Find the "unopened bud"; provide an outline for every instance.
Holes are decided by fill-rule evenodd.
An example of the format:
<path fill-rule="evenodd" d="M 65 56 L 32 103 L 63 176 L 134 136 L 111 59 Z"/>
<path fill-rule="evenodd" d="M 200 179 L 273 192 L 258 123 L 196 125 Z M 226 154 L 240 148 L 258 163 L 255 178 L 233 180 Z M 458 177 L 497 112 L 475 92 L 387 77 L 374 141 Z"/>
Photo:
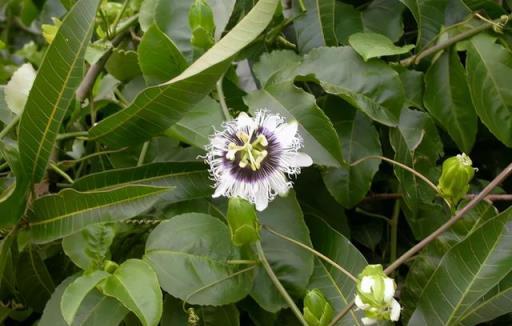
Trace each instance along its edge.
<path fill-rule="evenodd" d="M 237 197 L 233 197 L 229 199 L 227 215 L 228 222 L 231 234 L 232 242 L 237 246 L 242 246 L 246 244 L 253 243 L 259 239 L 259 230 L 260 228 L 255 210 L 252 204 L 245 200 Z"/>
<path fill-rule="evenodd" d="M 312 289 L 314 290 L 308 291 L 304 299 L 304 318 L 309 326 L 324 326 L 328 325 L 331 321 L 333 317 L 334 312 L 332 307 L 323 294 L 319 289 Z"/>
<path fill-rule="evenodd" d="M 206 50 L 212 46 L 214 42 L 214 38 L 215 26 L 213 13 L 208 3 L 204 0 L 195 0 L 189 11 L 189 23 L 192 33 L 191 44 L 198 49 L 202 51 Z"/>
<path fill-rule="evenodd" d="M 474 176 L 475 170 L 472 166 L 472 162 L 468 155 L 463 153 L 447 159 L 443 162 L 442 169 L 442 173 L 438 183 L 438 188 L 442 197 L 446 199 L 454 207 L 466 194 L 469 189 L 469 183 Z"/>

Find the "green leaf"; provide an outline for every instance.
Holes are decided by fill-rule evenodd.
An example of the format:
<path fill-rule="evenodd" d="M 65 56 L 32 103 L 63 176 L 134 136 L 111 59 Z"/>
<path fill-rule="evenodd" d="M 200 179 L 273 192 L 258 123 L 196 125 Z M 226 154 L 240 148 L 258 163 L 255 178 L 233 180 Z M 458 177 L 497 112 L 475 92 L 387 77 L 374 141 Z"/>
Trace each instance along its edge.
<path fill-rule="evenodd" d="M 402 320 L 405 324 L 409 320 L 426 285 L 439 265 L 442 258 L 448 250 L 467 237 L 473 231 L 478 227 L 496 215 L 496 209 L 491 205 L 485 202 L 481 202 L 448 230 L 430 244 L 416 257 L 411 265 L 401 292 L 400 301 L 404 308 L 402 314 Z"/>
<path fill-rule="evenodd" d="M 472 233 L 464 240 L 449 250 L 432 276 L 424 290 L 409 323 L 411 325 L 458 324 L 464 316 L 465 311 L 481 297 L 490 290 L 512 270 L 512 262 L 509 258 L 512 254 L 512 237 L 510 227 L 511 215 L 512 210 L 509 209 L 484 224 Z"/>
<path fill-rule="evenodd" d="M 404 32 L 404 28 L 402 18 L 403 12 L 405 8 L 399 1 L 393 0 L 373 0 L 361 13 L 365 31 L 377 33 L 384 35 L 393 42 L 397 42 L 402 36 Z"/>
<path fill-rule="evenodd" d="M 104 294 L 115 298 L 136 315 L 144 326 L 149 326 L 158 325 L 162 314 L 162 310 L 163 300 L 156 273 L 153 270 L 146 262 L 136 259 L 129 259 L 120 265 L 110 277 L 105 280 L 106 281 L 100 285 Z"/>
<path fill-rule="evenodd" d="M 169 37 L 160 30 L 155 23 L 145 32 L 138 47 L 138 56 L 139 64 L 145 80 L 148 85 L 155 85 L 169 80 L 180 74 L 188 65 L 185 59 L 176 46 Z"/>
<path fill-rule="evenodd" d="M 29 217 L 30 228 L 32 240 L 37 243 L 43 243 L 64 237 L 80 230 L 89 225 L 104 222 L 119 221 L 133 217 L 152 207 L 162 194 L 168 191 L 169 187 L 162 187 L 139 185 L 129 185 L 117 187 L 109 190 L 82 192 L 71 189 L 66 189 L 55 195 L 51 195 L 39 198 L 33 204 L 33 209 Z"/>
<path fill-rule="evenodd" d="M 133 143 L 139 143 L 154 136 L 168 128 L 182 118 L 184 114 L 207 95 L 214 87 L 217 80 L 228 68 L 234 55 L 250 43 L 264 30 L 271 20 L 277 6 L 278 0 L 262 0 L 257 3 L 250 12 L 240 23 L 181 74 L 164 84 L 146 89 L 138 95 L 129 107 L 105 119 L 90 130 L 91 137 L 114 146 L 121 146 Z"/>
<path fill-rule="evenodd" d="M 471 38 L 467 57 L 466 68 L 470 93 L 476 112 L 485 126 L 496 136 L 496 138 L 509 147 L 512 147 L 512 91 L 509 86 L 512 84 L 512 54 L 500 45 L 495 43 L 495 38 L 485 34 L 481 34 Z"/>
<path fill-rule="evenodd" d="M 215 24 L 215 39 L 217 40 L 221 38 L 222 34 L 227 26 L 236 4 L 236 0 L 206 0 L 212 10 L 214 18 Z"/>
<path fill-rule="evenodd" d="M 340 97 L 367 115 L 373 120 L 388 126 L 397 126 L 400 112 L 404 102 L 404 91 L 397 73 L 382 61 L 376 60 L 365 62 L 349 47 L 339 47 L 337 48 L 318 48 L 311 51 L 305 58 L 301 66 L 297 69 L 296 74 L 300 76 L 299 80 L 310 80 L 319 83 L 326 92 Z"/>
<path fill-rule="evenodd" d="M 349 36 L 355 33 L 362 32 L 364 31 L 364 29 L 361 12 L 353 7 L 352 5 L 342 2 L 336 1 L 335 8 L 335 31 L 338 41 L 343 44 L 347 46 Z"/>
<path fill-rule="evenodd" d="M 335 0 L 303 0 L 304 5 L 307 9 L 307 11 L 298 15 L 298 17 L 293 20 L 293 24 L 296 36 L 299 53 L 306 53 L 317 47 L 326 46 L 336 46 L 338 42 L 337 41 L 334 26 L 335 28 Z M 294 0 L 293 7 L 297 9 L 299 0 Z"/>
<path fill-rule="evenodd" d="M 245 266 L 229 264 L 228 259 L 239 259 L 240 254 L 236 248 L 232 245 L 228 227 L 219 220 L 209 215 L 196 213 L 189 213 L 177 216 L 157 226 L 151 233 L 146 244 L 146 253 L 144 258 L 155 270 L 159 278 L 161 287 L 170 294 L 190 304 L 210 305 L 215 306 L 229 304 L 240 300 L 248 294 L 252 286 L 253 272 Z"/>
<path fill-rule="evenodd" d="M 292 72 L 298 67 L 302 60 L 302 57 L 298 55 L 293 51 L 289 50 L 276 50 L 271 52 L 265 53 L 260 57 L 258 62 L 253 67 L 253 71 L 256 77 L 260 82 L 264 86 L 272 82 L 272 77 L 278 75 L 278 78 L 282 80 L 291 80 L 295 77 L 293 74 L 288 76 L 288 78 L 284 77 L 287 73 Z"/>
<path fill-rule="evenodd" d="M 110 274 L 103 271 L 97 270 L 89 274 L 85 274 L 77 278 L 67 286 L 62 295 L 60 303 L 61 310 L 65 321 L 70 325 L 72 325 L 76 314 L 82 302 L 90 291 L 101 281 L 110 276 Z"/>
<path fill-rule="evenodd" d="M 16 286 L 24 300 L 25 303 L 37 312 L 41 312 L 52 293 L 55 287 L 54 283 L 40 254 L 33 246 L 28 246 L 28 248 L 24 251 L 20 255 L 16 269 Z"/>
<path fill-rule="evenodd" d="M 74 188 L 80 191 L 100 190 L 104 190 L 123 185 L 138 184 L 156 186 L 174 187 L 173 190 L 163 195 L 167 203 L 171 203 L 188 200 L 207 197 L 211 196 L 212 192 L 211 184 L 208 177 L 208 172 L 204 170 L 204 164 L 193 162 L 184 163 L 172 162 L 167 162 L 163 163 L 155 163 L 134 167 L 118 169 L 91 174 L 75 181 Z"/>
<path fill-rule="evenodd" d="M 138 57 L 137 52 L 132 50 L 128 50 L 114 49 L 107 62 L 105 66 L 107 72 L 113 76 L 117 79 L 121 81 L 128 81 L 132 79 L 141 74 L 141 71 L 138 64 Z"/>
<path fill-rule="evenodd" d="M 79 232 L 74 233 L 69 236 L 64 238 L 62 242 L 62 246 L 65 253 L 71 260 L 77 266 L 84 270 L 96 269 L 100 268 L 105 259 L 109 259 L 110 257 L 109 249 L 115 235 L 115 231 L 112 225 L 104 224 L 94 224 L 88 226 Z"/>
<path fill-rule="evenodd" d="M 366 61 L 372 58 L 376 58 L 384 56 L 388 56 L 404 54 L 410 52 L 410 50 L 414 48 L 414 45 L 405 45 L 401 47 L 395 46 L 391 40 L 382 34 L 372 33 L 358 33 L 350 35 L 349 42 L 353 49 Z"/>
<path fill-rule="evenodd" d="M 15 238 L 15 233 L 11 231 L 4 238 L 0 240 L 0 280 L 2 280 L 11 250 L 11 247 Z"/>
<path fill-rule="evenodd" d="M 286 289 L 291 295 L 302 298 L 305 293 L 307 283 L 313 271 L 314 259 L 312 255 L 303 249 L 262 229 L 261 234 L 261 244 L 273 271 Z M 269 226 L 278 232 L 305 244 L 311 246 L 308 229 L 304 221 L 302 211 L 292 191 L 287 197 L 275 199 L 263 212 L 258 212 L 260 223 Z M 257 273 L 254 287 L 251 293 L 252 298 L 264 309 L 271 312 L 276 312 L 288 306 L 276 289 L 263 268 L 259 267 Z"/>
<path fill-rule="evenodd" d="M 316 104 L 314 96 L 296 87 L 289 82 L 269 85 L 263 89 L 249 93 L 244 99 L 252 112 L 267 108 L 274 113 L 279 113 L 289 121 L 296 120 L 299 124 L 299 134 L 304 138 L 304 152 L 308 153 L 316 164 L 336 167 L 343 163 L 342 155 L 338 139 L 335 131 L 331 123 L 325 115 Z"/>
<path fill-rule="evenodd" d="M 109 325 L 119 325 L 128 313 L 128 310 L 122 306 L 123 305 L 113 298 L 103 296 L 97 290 L 93 289 L 85 298 L 82 302 L 73 322 L 72 326 L 86 326 Z M 69 326 L 63 318 L 60 305 L 63 292 L 72 281 L 76 279 L 76 276 L 72 276 L 65 279 L 55 290 L 47 303 L 40 320 L 38 326 Z"/>
<path fill-rule="evenodd" d="M 476 139 L 477 127 L 477 117 L 470 96 L 464 69 L 454 49 L 445 53 L 436 60 L 430 67 L 425 76 L 425 91 L 424 100 L 425 106 L 436 120 L 448 133 L 458 146 L 462 152 L 469 153 Z"/>
<path fill-rule="evenodd" d="M 333 229 L 326 223 L 322 220 L 318 218 L 312 218 L 307 220 L 311 231 L 311 235 L 315 249 L 333 260 L 356 277 L 366 267 L 367 263 L 363 255 L 352 245 L 348 239 Z M 337 269 L 324 261 L 317 258 L 315 261 L 315 268 L 308 285 L 308 289 L 319 288 L 323 292 L 335 311 L 340 311 L 354 299 L 356 289 L 355 282 Z M 362 325 L 360 320 L 362 313 L 353 309 L 336 325 Z"/>
<path fill-rule="evenodd" d="M 89 43 L 94 25 L 96 9 L 100 0 L 79 0 L 64 19 L 52 43 L 48 49 L 39 70 L 28 98 L 19 126 L 19 146 L 23 170 L 29 180 L 33 183 L 37 183 L 43 178 L 58 132 L 67 109 L 74 97 L 74 93 L 80 82 L 83 74 L 85 49 Z"/>
<path fill-rule="evenodd" d="M 406 100 L 404 105 L 408 107 L 415 107 L 419 109 L 423 109 L 424 76 L 423 72 L 410 69 L 397 65 L 392 67 L 398 72 L 404 88 L 405 92 Z"/>
<path fill-rule="evenodd" d="M 381 160 L 369 160 L 361 163 L 355 166 L 348 165 L 364 157 L 374 155 L 382 155 L 378 132 L 369 119 L 359 111 L 349 107 L 340 106 L 336 101 L 337 107 L 331 107 L 327 113 L 330 117 L 339 136 L 343 152 L 343 156 L 348 163 L 339 168 L 329 168 L 322 170 L 322 177 L 325 184 L 331 195 L 343 206 L 347 208 L 351 208 L 364 198 L 370 188 L 372 180 L 378 169 Z"/>

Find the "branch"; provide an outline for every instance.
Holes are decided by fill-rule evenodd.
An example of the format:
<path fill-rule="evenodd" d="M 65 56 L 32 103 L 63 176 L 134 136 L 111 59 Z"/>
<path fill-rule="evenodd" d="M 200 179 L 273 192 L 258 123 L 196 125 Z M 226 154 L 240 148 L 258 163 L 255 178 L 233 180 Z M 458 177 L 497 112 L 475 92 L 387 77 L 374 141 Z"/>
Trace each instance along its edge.
<path fill-rule="evenodd" d="M 365 202 L 385 200 L 394 200 L 402 198 L 404 194 L 398 193 L 372 193 L 365 197 L 361 202 Z M 483 200 L 492 202 L 503 201 L 512 201 L 512 194 L 489 194 Z M 468 194 L 463 198 L 470 200 L 477 196 L 477 194 Z"/>

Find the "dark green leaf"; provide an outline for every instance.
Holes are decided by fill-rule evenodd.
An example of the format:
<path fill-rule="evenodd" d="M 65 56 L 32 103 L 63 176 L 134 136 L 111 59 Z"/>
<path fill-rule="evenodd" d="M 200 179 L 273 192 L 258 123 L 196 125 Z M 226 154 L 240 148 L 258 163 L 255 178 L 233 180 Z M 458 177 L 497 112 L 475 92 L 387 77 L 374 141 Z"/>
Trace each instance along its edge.
<path fill-rule="evenodd" d="M 337 41 L 335 31 L 335 25 L 334 21 L 335 17 L 335 0 L 303 0 L 304 5 L 308 10 L 304 13 L 300 14 L 293 22 L 299 52 L 306 53 L 314 48 L 324 46 L 337 46 Z M 299 8 L 299 0 L 293 0 L 293 8 Z"/>
<path fill-rule="evenodd" d="M 290 50 L 277 50 L 262 55 L 257 63 L 253 66 L 253 70 L 256 77 L 262 85 L 266 85 L 272 82 L 272 77 L 278 75 L 278 78 L 282 80 L 292 80 L 295 76 L 292 74 L 287 76 L 288 78 L 283 77 L 288 73 L 293 72 L 298 67 L 302 60 L 302 57 Z"/>
<path fill-rule="evenodd" d="M 394 0 L 373 0 L 364 10 L 362 13 L 362 20 L 366 31 L 383 34 L 396 43 L 403 35 L 403 28 L 402 15 L 405 7 L 398 1 Z"/>
<path fill-rule="evenodd" d="M 138 62 L 138 56 L 136 51 L 130 50 L 125 50 L 115 49 L 111 55 L 105 66 L 108 73 L 112 75 L 117 79 L 121 81 L 126 81 L 130 80 L 134 78 L 141 73 Z"/>
<path fill-rule="evenodd" d="M 353 49 L 366 61 L 372 58 L 376 58 L 384 56 L 388 56 L 404 54 L 410 52 L 414 47 L 414 45 L 406 45 L 399 47 L 394 45 L 392 41 L 384 35 L 375 33 L 357 33 L 351 35 L 349 38 L 349 42 Z"/>

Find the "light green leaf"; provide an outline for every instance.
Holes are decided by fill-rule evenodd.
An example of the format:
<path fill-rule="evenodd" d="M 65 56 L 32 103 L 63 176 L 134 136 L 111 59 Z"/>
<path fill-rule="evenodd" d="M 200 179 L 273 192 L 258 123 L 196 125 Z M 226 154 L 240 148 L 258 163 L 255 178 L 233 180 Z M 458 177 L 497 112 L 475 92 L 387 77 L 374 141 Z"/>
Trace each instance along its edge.
<path fill-rule="evenodd" d="M 262 229 L 261 234 L 262 247 L 273 270 L 288 292 L 293 296 L 301 298 L 305 295 L 306 286 L 313 271 L 314 258 L 309 252 Z M 266 225 L 283 234 L 307 245 L 311 246 L 308 229 L 304 221 L 302 212 L 293 192 L 290 192 L 287 197 L 275 199 L 263 212 L 258 212 L 260 223 Z M 276 312 L 288 306 L 276 289 L 263 268 L 259 266 L 251 294 L 252 298 L 264 309 L 271 312 Z"/>
<path fill-rule="evenodd" d="M 215 23 L 215 38 L 216 40 L 220 39 L 229 21 L 236 4 L 236 0 L 206 0 L 213 12 L 214 19 Z"/>
<path fill-rule="evenodd" d="M 143 212 L 152 206 L 169 188 L 143 185 L 129 185 L 117 187 L 109 190 L 82 192 L 71 189 L 65 189 L 58 194 L 42 197 L 34 201 L 32 211 L 29 217 L 29 222 L 32 240 L 37 243 L 43 243 L 64 237 L 80 230 L 89 225 L 104 222 L 119 221 L 133 217 Z"/>
<path fill-rule="evenodd" d="M 154 269 L 158 275 L 161 287 L 170 294 L 191 304 L 210 305 L 214 306 L 223 305 L 239 301 L 248 294 L 252 286 L 253 270 L 243 266 L 228 264 L 229 259 L 239 259 L 240 254 L 231 242 L 228 227 L 219 220 L 209 215 L 196 213 L 189 213 L 177 216 L 157 226 L 151 233 L 146 244 L 146 253 L 144 258 Z"/>
<path fill-rule="evenodd" d="M 169 80 L 180 74 L 188 65 L 185 59 L 176 46 L 169 37 L 160 30 L 155 23 L 145 32 L 138 47 L 138 56 L 139 64 L 147 84 L 152 85 L 158 84 Z"/>
<path fill-rule="evenodd" d="M 307 220 L 311 230 L 311 235 L 315 249 L 333 260 L 339 265 L 343 267 L 356 277 L 363 270 L 367 263 L 363 255 L 352 245 L 348 239 L 333 229 L 326 223 L 322 220 L 317 218 L 312 218 Z M 328 263 L 317 258 L 315 261 L 315 268 L 308 285 L 308 289 L 320 288 L 329 301 L 335 311 L 340 311 L 354 299 L 356 288 L 354 281 Z M 360 320 L 362 313 L 353 309 L 336 325 L 362 325 Z"/>
<path fill-rule="evenodd" d="M 302 57 L 298 55 L 293 51 L 289 50 L 277 50 L 267 53 L 265 53 L 260 57 L 258 62 L 253 66 L 253 71 L 256 77 L 260 82 L 264 86 L 272 82 L 272 77 L 278 75 L 279 80 L 292 80 L 295 76 L 293 73 L 300 64 L 302 60 Z"/>
<path fill-rule="evenodd" d="M 453 50 L 445 53 L 432 64 L 425 76 L 425 89 L 424 102 L 425 106 L 436 120 L 448 133 L 458 146 L 462 152 L 469 153 L 476 139 L 477 127 L 477 117 L 471 99 L 467 83 L 465 72 L 456 52 Z"/>
<path fill-rule="evenodd" d="M 262 0 L 257 3 L 246 17 L 224 37 L 182 73 L 165 84 L 148 88 L 138 95 L 129 107 L 105 119 L 90 130 L 91 137 L 114 146 L 121 146 L 133 143 L 139 143 L 165 130 L 182 118 L 184 114 L 207 95 L 214 87 L 217 80 L 228 68 L 234 55 L 250 43 L 264 30 L 271 20 L 279 0 Z"/>
<path fill-rule="evenodd" d="M 110 274 L 101 270 L 97 270 L 89 274 L 85 274 L 77 278 L 68 285 L 62 295 L 60 303 L 61 310 L 65 321 L 70 325 L 72 325 L 76 314 L 82 302 L 90 291 L 101 281 L 110 276 Z"/>
<path fill-rule="evenodd" d="M 337 135 L 331 123 L 325 115 L 316 104 L 314 96 L 296 87 L 288 82 L 269 85 L 263 89 L 248 94 L 244 99 L 252 113 L 261 109 L 267 109 L 274 113 L 279 113 L 290 122 L 296 120 L 299 124 L 299 134 L 304 138 L 304 146 L 303 151 L 309 155 L 316 164 L 337 167 L 341 165 L 343 161 L 340 147 Z"/>
<path fill-rule="evenodd" d="M 370 160 L 359 164 L 355 166 L 348 165 L 354 162 L 364 157 L 374 155 L 382 155 L 378 132 L 370 120 L 359 111 L 349 107 L 345 107 L 338 105 L 338 107 L 330 107 L 328 112 L 340 139 L 344 158 L 349 164 L 345 164 L 339 168 L 327 168 L 322 171 L 322 177 L 325 184 L 331 195 L 343 206 L 347 208 L 351 208 L 364 198 L 370 188 L 373 177 L 378 170 L 380 160 Z"/>
<path fill-rule="evenodd" d="M 115 298 L 136 315 L 144 326 L 152 326 L 157 325 L 160 320 L 162 313 L 163 300 L 156 273 L 153 270 L 146 262 L 136 259 L 129 259 L 120 265 L 110 277 L 105 280 L 106 281 L 100 285 L 104 294 Z"/>
<path fill-rule="evenodd" d="M 358 33 L 350 35 L 349 42 L 353 49 L 366 61 L 372 58 L 376 58 L 384 56 L 388 56 L 404 54 L 410 52 L 410 50 L 414 48 L 414 45 L 406 45 L 399 47 L 394 45 L 392 41 L 384 35 L 375 33 Z"/>
<path fill-rule="evenodd" d="M 85 49 L 89 43 L 94 25 L 96 9 L 100 0 L 79 0 L 65 17 L 52 43 L 48 49 L 39 70 L 28 98 L 19 126 L 19 146 L 22 164 L 24 172 L 32 183 L 38 182 L 43 178 L 57 134 L 67 109 L 74 97 L 74 93 L 80 82 L 83 74 Z"/>
<path fill-rule="evenodd" d="M 512 82 L 512 54 L 500 45 L 495 43 L 495 38 L 484 34 L 479 34 L 471 39 L 467 57 L 466 68 L 470 93 L 476 112 L 483 123 L 496 137 L 499 140 L 507 146 L 512 148 L 512 90 L 510 86 Z"/>
<path fill-rule="evenodd" d="M 335 29 L 335 0 L 304 0 L 303 2 L 308 11 L 301 13 L 297 12 L 298 17 L 293 20 L 293 24 L 296 36 L 299 53 L 308 53 L 311 49 L 322 46 L 336 46 L 338 42 L 336 38 Z M 293 8 L 299 8 L 298 4 L 299 0 L 293 0 Z"/>
<path fill-rule="evenodd" d="M 137 52 L 132 50 L 128 50 L 114 49 L 107 62 L 105 66 L 107 72 L 113 76 L 117 79 L 121 81 L 128 81 L 132 79 L 141 74 L 141 71 L 138 64 L 138 57 Z"/>
<path fill-rule="evenodd" d="M 512 254 L 512 237 L 510 226 L 512 215 L 512 210 L 508 210 L 488 221 L 472 233 L 464 240 L 449 250 L 434 273 L 425 288 L 408 325 L 442 325 L 459 324 L 467 309 L 502 280 L 506 275 L 512 271 L 512 262 L 509 258 Z"/>
<path fill-rule="evenodd" d="M 173 190 L 163 195 L 163 198 L 169 203 L 208 197 L 212 195 L 212 187 L 206 170 L 204 164 L 196 162 L 179 163 L 177 162 L 167 162 L 163 163 L 155 163 L 134 167 L 118 169 L 91 174 L 75 181 L 74 188 L 80 191 L 100 190 L 104 190 L 123 185 L 138 184 L 156 186 L 174 187 Z"/>
<path fill-rule="evenodd" d="M 84 270 L 96 269 L 100 268 L 105 259 L 110 259 L 110 254 L 109 249 L 115 235 L 115 231 L 113 225 L 103 224 L 94 224 L 88 226 L 79 232 L 74 233 L 69 236 L 64 238 L 62 242 L 62 246 L 65 253 L 71 260 L 77 266 Z"/>

